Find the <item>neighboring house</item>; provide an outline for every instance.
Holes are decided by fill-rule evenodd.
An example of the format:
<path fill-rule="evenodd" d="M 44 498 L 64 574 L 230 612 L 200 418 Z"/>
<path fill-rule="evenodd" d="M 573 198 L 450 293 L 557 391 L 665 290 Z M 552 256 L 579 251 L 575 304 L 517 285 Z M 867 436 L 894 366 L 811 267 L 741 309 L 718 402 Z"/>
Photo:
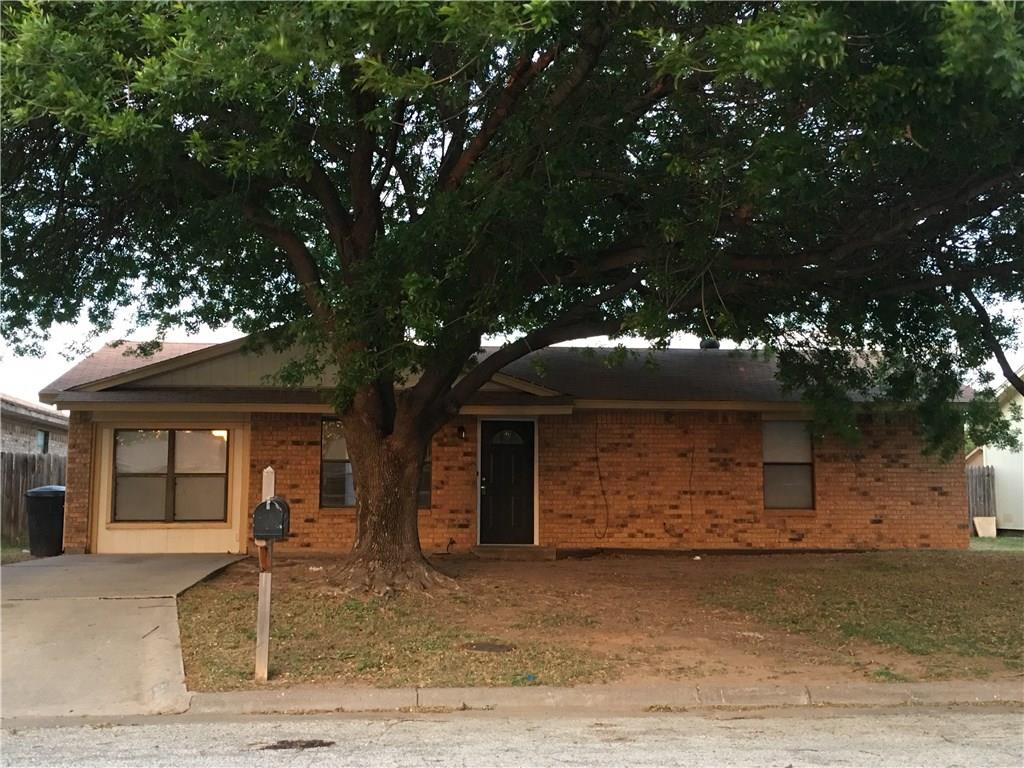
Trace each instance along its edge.
<path fill-rule="evenodd" d="M 968 467 L 993 466 L 997 529 L 1000 531 L 1024 533 L 1024 449 L 1014 451 L 988 446 L 978 446 L 967 455 L 965 462 Z M 1024 397 L 1013 388 L 1009 381 L 1005 381 L 996 392 L 1004 416 L 1010 417 L 1013 403 L 1024 411 Z M 1024 421 L 1017 419 L 1016 424 L 1022 440 L 1024 440 Z M 1018 376 L 1024 376 L 1024 365 L 1016 371 Z"/>
<path fill-rule="evenodd" d="M 68 417 L 53 409 L 37 403 L 32 403 L 4 394 L 0 394 L 0 447 L 4 452 L 67 455 Z"/>
<path fill-rule="evenodd" d="M 523 545 L 565 549 L 599 548 L 757 550 L 915 548 L 963 548 L 969 543 L 962 458 L 949 464 L 925 455 L 910 417 L 864 411 L 860 418 L 864 439 L 853 445 L 832 437 L 812 440 L 806 428 L 808 412 L 797 396 L 780 390 L 772 361 L 752 352 L 668 349 L 614 366 L 605 364 L 609 351 L 562 348 L 543 349 L 503 369 L 434 437 L 421 488 L 420 536 L 425 551 L 463 550 L 486 545 Z M 268 383 L 287 353 L 246 354 L 241 340 L 213 346 L 167 344 L 153 357 L 126 356 L 121 348 L 107 347 L 77 365 L 41 392 L 41 398 L 72 411 L 64 544 L 70 552 L 158 552 L 245 551 L 249 545 L 249 518 L 260 498 L 262 469 L 275 468 L 278 492 L 291 502 L 291 538 L 279 545 L 282 551 L 346 551 L 355 528 L 354 495 L 344 436 L 318 389 L 283 389 Z"/>

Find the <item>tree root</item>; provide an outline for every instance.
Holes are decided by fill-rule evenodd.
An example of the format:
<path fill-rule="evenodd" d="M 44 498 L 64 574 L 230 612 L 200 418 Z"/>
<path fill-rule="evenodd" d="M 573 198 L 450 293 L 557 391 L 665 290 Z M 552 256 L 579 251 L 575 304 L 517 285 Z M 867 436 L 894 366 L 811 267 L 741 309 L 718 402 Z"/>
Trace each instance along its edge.
<path fill-rule="evenodd" d="M 386 562 L 378 557 L 355 553 L 328 574 L 326 579 L 340 594 L 369 595 L 384 597 L 394 596 L 404 592 L 419 592 L 429 594 L 433 592 L 459 589 L 454 579 L 438 570 L 421 555 L 396 562 Z"/>

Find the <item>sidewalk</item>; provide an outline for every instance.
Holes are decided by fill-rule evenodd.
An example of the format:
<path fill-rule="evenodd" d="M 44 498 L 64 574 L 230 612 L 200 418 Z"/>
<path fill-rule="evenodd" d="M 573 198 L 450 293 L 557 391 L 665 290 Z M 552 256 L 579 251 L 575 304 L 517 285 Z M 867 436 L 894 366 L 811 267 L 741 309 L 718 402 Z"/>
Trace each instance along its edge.
<path fill-rule="evenodd" d="M 596 685 L 562 688 L 541 686 L 498 688 L 418 688 L 298 687 L 234 692 L 193 694 L 189 714 L 309 714 L 329 712 L 352 712 L 493 710 L 513 714 L 529 710 L 588 710 L 641 713 L 720 708 L 935 705 L 995 703 L 1024 703 L 1024 679 L 1006 682 L 948 682 L 895 684 L 863 683 L 828 685 L 725 686 L 668 683 L 652 685 Z"/>

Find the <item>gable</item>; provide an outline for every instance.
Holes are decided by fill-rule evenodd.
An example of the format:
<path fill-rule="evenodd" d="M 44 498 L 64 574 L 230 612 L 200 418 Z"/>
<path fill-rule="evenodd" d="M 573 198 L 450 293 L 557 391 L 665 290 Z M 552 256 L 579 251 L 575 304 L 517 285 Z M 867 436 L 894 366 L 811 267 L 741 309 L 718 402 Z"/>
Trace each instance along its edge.
<path fill-rule="evenodd" d="M 281 386 L 272 379 L 286 363 L 299 359 L 300 355 L 293 350 L 277 351 L 266 349 L 257 353 L 238 348 L 227 353 L 179 367 L 175 367 L 125 383 L 120 386 L 133 389 L 166 388 L 276 388 Z M 323 379 L 310 379 L 302 384 L 308 388 L 324 388 Z M 324 378 L 329 381 L 334 372 L 327 370 Z"/>

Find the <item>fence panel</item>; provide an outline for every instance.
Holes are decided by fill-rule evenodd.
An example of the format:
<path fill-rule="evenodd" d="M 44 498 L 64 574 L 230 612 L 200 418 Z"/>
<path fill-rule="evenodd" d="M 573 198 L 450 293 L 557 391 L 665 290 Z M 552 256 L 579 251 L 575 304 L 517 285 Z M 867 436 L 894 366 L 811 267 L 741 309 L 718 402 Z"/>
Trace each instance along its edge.
<path fill-rule="evenodd" d="M 50 454 L 3 452 L 0 455 L 0 537 L 6 543 L 19 543 L 27 541 L 27 522 L 24 493 L 31 488 L 47 485 L 61 485 L 65 484 L 66 468 L 66 457 Z"/>
<path fill-rule="evenodd" d="M 967 468 L 968 512 L 972 535 L 974 531 L 973 520 L 977 517 L 996 517 L 994 477 L 994 467 L 988 466 Z"/>

